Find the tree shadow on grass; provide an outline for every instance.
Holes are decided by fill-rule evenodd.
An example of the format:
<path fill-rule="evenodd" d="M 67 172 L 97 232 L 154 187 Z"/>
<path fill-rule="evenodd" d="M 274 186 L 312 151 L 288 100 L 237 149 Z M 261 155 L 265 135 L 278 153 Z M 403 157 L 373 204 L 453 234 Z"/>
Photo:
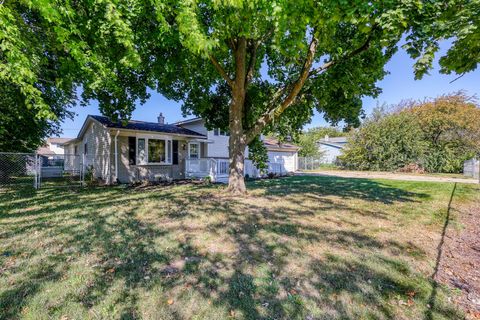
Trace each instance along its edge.
<path fill-rule="evenodd" d="M 209 311 L 220 310 L 223 318 L 229 316 L 250 319 L 358 318 L 361 305 L 366 310 L 364 315 L 376 318 L 392 318 L 399 309 L 389 306 L 398 297 L 406 299 L 408 293 L 414 291 L 420 309 L 428 299 L 428 280 L 412 271 L 404 264 L 410 250 L 423 251 L 413 245 L 394 241 L 382 241 L 356 227 L 338 229 L 325 225 L 311 225 L 303 222 L 305 218 L 318 219 L 315 210 L 302 206 L 300 202 L 273 210 L 250 200 L 214 198 L 210 189 L 200 186 L 187 189 L 161 188 L 140 192 L 111 189 L 94 190 L 76 193 L 80 200 L 67 201 L 73 195 L 67 191 L 42 193 L 33 199 L 16 198 L 14 206 L 4 204 L 5 211 L 0 216 L 0 223 L 12 223 L 10 231 L 2 233 L 6 238 L 42 231 L 64 249 L 51 254 L 51 261 L 63 262 L 63 267 L 68 270 L 71 256 L 91 256 L 94 278 L 79 295 L 72 297 L 88 310 L 96 310 L 117 291 L 114 303 L 117 312 L 114 317 L 124 319 L 139 318 L 141 301 L 139 291 L 152 292 L 160 286 L 164 300 L 171 295 L 181 300 L 183 291 L 199 299 L 197 304 Z M 331 195 L 390 204 L 398 201 L 413 202 L 428 198 L 428 195 L 410 192 L 372 181 L 351 183 L 341 178 L 305 177 L 283 179 L 254 183 L 253 189 L 264 189 L 267 197 L 275 198 L 287 194 L 319 197 L 325 211 L 343 210 L 368 217 L 372 223 L 385 219 L 385 215 L 361 210 L 320 198 Z M 0 295 L 0 305 L 8 307 L 8 318 L 18 318 L 22 307 L 42 288 L 33 286 L 16 308 L 9 292 Z M 181 306 L 174 304 L 170 306 L 157 298 L 149 307 L 162 312 L 166 318 L 179 319 L 192 317 Z M 218 247 L 226 240 L 233 249 L 225 253 L 208 250 L 202 237 L 206 234 L 218 240 Z M 142 203 L 147 200 L 159 208 L 158 213 L 147 220 L 139 214 Z M 458 315 L 440 303 L 435 306 L 437 314 L 453 318 Z M 218 215 L 218 221 L 212 221 L 205 225 L 197 224 L 203 215 Z M 52 268 L 46 271 L 48 281 L 57 281 L 60 276 Z M 20 290 L 31 285 L 30 279 L 14 285 L 13 290 Z M 16 205 L 28 207 L 34 202 L 34 210 L 22 213 L 15 209 Z M 160 248 L 157 241 L 171 240 L 171 245 Z M 32 273 L 32 280 L 42 280 L 45 276 Z M 166 225 L 154 219 L 160 219 L 174 225 Z M 210 318 L 208 311 L 203 318 Z"/>
<path fill-rule="evenodd" d="M 347 178 L 323 176 L 293 176 L 293 177 L 265 180 L 260 180 L 254 181 L 249 184 L 249 188 L 253 190 L 265 190 L 265 196 L 273 196 L 292 195 L 300 193 L 306 193 L 315 194 L 321 196 L 329 196 L 331 195 L 349 199 L 349 198 L 389 204 L 397 202 L 413 202 L 429 198 L 428 194 L 407 191 L 403 189 L 393 187 L 381 182 L 375 180 L 354 178 Z"/>

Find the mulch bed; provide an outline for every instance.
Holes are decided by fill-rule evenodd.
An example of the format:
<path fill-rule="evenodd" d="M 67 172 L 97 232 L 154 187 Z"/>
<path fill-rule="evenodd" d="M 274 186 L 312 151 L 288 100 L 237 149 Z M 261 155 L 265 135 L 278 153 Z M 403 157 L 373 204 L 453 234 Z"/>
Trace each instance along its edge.
<path fill-rule="evenodd" d="M 461 294 L 454 298 L 455 302 L 465 311 L 467 319 L 480 319 L 480 204 L 461 211 L 458 219 L 462 226 L 461 230 L 455 229 L 451 224 L 447 229 L 438 270 L 435 280 L 439 282 L 460 290 Z"/>

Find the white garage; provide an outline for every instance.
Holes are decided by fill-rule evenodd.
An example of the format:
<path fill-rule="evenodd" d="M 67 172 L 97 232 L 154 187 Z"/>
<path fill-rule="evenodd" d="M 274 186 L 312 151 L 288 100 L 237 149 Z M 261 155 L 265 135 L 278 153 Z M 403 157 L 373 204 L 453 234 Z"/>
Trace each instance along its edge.
<path fill-rule="evenodd" d="M 263 142 L 266 147 L 268 152 L 269 164 L 269 171 L 281 174 L 284 174 L 290 172 L 295 172 L 297 168 L 298 153 L 299 147 L 289 143 L 280 143 L 276 140 L 271 138 L 265 138 Z"/>

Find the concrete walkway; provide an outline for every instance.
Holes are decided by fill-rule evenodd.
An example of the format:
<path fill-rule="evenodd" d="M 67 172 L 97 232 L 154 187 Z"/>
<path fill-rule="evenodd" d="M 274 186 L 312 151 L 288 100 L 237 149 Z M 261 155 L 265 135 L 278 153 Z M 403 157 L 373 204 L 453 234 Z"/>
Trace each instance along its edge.
<path fill-rule="evenodd" d="M 479 183 L 479 181 L 475 179 L 467 178 L 456 178 L 436 176 L 420 175 L 398 173 L 384 172 L 353 171 L 345 171 L 327 170 L 329 171 L 307 172 L 296 172 L 296 175 L 319 176 L 331 176 L 347 178 L 381 179 L 400 180 L 409 181 L 432 182 L 440 182 L 475 183 Z"/>

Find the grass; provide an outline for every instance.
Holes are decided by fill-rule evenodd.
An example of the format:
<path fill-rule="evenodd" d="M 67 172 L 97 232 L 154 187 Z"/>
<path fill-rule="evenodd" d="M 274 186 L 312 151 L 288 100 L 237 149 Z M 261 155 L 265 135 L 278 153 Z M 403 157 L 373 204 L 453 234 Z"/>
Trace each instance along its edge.
<path fill-rule="evenodd" d="M 299 170 L 303 172 L 309 173 L 322 172 L 334 171 L 355 172 L 361 172 L 373 174 L 390 174 L 402 176 L 402 175 L 411 176 L 416 176 L 423 177 L 421 176 L 432 177 L 450 178 L 459 179 L 472 179 L 472 177 L 466 176 L 460 173 L 416 173 L 402 172 L 380 171 L 375 171 L 353 170 L 348 170 L 344 168 L 337 166 L 333 164 L 324 164 L 313 170 L 304 170 L 300 168 Z"/>
<path fill-rule="evenodd" d="M 448 300 L 456 293 L 443 286 L 436 286 L 431 279 L 453 184 L 447 184 L 323 177 L 291 177 L 279 179 L 249 182 L 249 196 L 241 198 L 232 198 L 222 193 L 223 186 L 185 185 L 132 189 L 123 187 L 84 189 L 49 188 L 38 190 L 0 190 L 0 319 L 9 319 L 352 319 L 460 319 L 464 316 Z M 464 208 L 479 199 L 479 186 L 458 184 L 452 200 L 451 226 Z"/>

